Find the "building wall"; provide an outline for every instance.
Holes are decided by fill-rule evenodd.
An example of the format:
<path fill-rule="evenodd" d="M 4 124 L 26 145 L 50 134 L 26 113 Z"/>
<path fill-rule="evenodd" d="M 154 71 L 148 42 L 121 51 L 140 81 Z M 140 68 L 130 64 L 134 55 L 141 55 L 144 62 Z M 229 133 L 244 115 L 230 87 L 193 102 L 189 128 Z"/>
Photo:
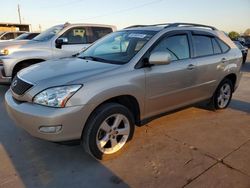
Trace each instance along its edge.
<path fill-rule="evenodd" d="M 18 31 L 18 28 L 14 27 L 0 27 L 0 31 Z"/>

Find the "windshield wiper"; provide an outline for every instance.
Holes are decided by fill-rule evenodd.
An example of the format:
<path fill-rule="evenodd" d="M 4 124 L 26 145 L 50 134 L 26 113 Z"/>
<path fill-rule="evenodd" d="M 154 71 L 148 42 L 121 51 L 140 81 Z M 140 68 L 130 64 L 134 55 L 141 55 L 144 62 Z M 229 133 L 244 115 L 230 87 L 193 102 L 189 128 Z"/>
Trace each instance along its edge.
<path fill-rule="evenodd" d="M 109 61 L 98 57 L 90 56 L 78 56 L 78 58 L 89 60 L 97 61 L 102 62 L 109 62 Z"/>

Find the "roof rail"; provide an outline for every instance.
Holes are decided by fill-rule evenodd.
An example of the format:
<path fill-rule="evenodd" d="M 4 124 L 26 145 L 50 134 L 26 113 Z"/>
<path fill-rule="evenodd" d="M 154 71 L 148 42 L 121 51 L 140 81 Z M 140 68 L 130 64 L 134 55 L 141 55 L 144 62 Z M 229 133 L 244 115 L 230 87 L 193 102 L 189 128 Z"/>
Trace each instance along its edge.
<path fill-rule="evenodd" d="M 175 27 L 183 26 L 186 27 L 199 27 L 208 28 L 213 30 L 217 30 L 217 28 L 214 28 L 216 27 L 201 24 L 189 23 L 161 23 L 161 24 L 145 25 L 134 25 L 124 28 L 127 29 L 137 27 L 151 27 L 158 26 L 162 26 L 166 25 L 165 26 L 164 28 Z"/>
<path fill-rule="evenodd" d="M 137 27 L 149 27 L 154 25 L 131 25 L 133 26 L 129 26 L 124 29 L 127 29 Z"/>
<path fill-rule="evenodd" d="M 173 23 L 168 25 L 164 28 L 173 27 L 183 26 L 186 27 L 193 27 L 191 26 L 195 27 L 199 27 L 208 28 L 213 30 L 217 30 L 217 28 L 214 28 L 216 27 L 201 24 L 189 23 Z"/>

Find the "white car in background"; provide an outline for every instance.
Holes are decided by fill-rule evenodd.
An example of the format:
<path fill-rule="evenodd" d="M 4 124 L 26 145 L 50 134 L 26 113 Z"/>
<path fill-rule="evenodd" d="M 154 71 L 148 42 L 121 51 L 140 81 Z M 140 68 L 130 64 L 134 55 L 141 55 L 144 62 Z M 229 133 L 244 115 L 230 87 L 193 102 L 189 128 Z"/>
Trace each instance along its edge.
<path fill-rule="evenodd" d="M 117 30 L 115 26 L 95 24 L 73 24 L 65 23 L 67 24 L 58 25 L 54 26 L 43 32 L 30 41 L 26 41 L 21 43 L 15 43 L 8 46 L 0 46 L 0 83 L 10 83 L 12 78 L 22 69 L 34 64 L 51 59 L 55 59 L 60 58 L 69 57 L 87 48 L 91 44 L 97 40 L 110 33 Z"/>

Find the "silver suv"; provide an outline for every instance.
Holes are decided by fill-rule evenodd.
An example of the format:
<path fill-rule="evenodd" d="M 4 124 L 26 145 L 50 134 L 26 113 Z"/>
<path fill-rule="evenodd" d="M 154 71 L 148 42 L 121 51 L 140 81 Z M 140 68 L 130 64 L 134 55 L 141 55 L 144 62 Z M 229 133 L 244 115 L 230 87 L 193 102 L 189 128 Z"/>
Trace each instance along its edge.
<path fill-rule="evenodd" d="M 92 43 L 104 36 L 116 30 L 116 27 L 107 25 L 93 24 L 73 24 L 65 23 L 67 24 L 58 25 L 50 28 L 34 38 L 33 40 L 29 41 L 18 41 L 7 43 L 0 44 L 0 83 L 10 83 L 12 78 L 16 75 L 18 71 L 29 66 L 46 60 L 58 58 L 69 57 L 81 51 L 86 48 Z"/>
<path fill-rule="evenodd" d="M 242 53 L 229 38 L 222 32 L 213 27 L 203 25 L 180 23 L 147 26 L 133 26 L 106 36 L 81 53 L 76 57 L 49 61 L 29 67 L 19 72 L 12 82 L 11 89 L 6 93 L 5 98 L 8 113 L 18 124 L 33 136 L 55 142 L 80 139 L 86 151 L 99 159 L 108 158 L 123 150 L 125 144 L 132 139 L 135 125 L 142 125 L 165 112 L 208 99 L 210 100 L 215 109 L 224 109 L 229 105 L 232 95 L 239 83 L 241 76 L 240 72 L 242 61 Z"/>

